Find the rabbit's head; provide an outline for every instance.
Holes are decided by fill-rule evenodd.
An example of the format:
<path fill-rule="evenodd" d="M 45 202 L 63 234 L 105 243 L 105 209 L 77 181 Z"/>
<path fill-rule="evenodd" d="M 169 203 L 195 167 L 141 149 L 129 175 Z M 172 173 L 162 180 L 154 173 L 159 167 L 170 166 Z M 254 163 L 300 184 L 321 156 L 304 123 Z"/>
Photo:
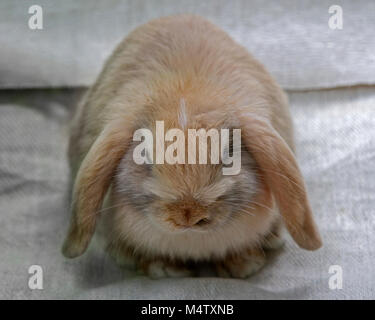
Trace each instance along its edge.
<path fill-rule="evenodd" d="M 293 238 L 302 248 L 313 250 L 320 247 L 321 242 L 313 220 L 303 180 L 293 153 L 285 142 L 268 121 L 246 108 L 221 107 L 219 113 L 217 108 L 193 104 L 193 107 L 187 108 L 189 102 L 178 98 L 172 105 L 159 104 L 155 106 L 142 108 L 143 116 L 138 117 L 142 121 L 131 121 L 125 117 L 109 122 L 91 148 L 81 165 L 74 187 L 74 202 L 71 226 L 63 251 L 66 256 L 73 257 L 80 255 L 84 252 L 94 232 L 97 215 L 108 188 L 112 183 L 116 206 L 132 206 L 132 212 L 147 218 L 147 223 L 151 224 L 162 232 L 177 233 L 215 232 L 227 224 L 243 224 L 243 215 L 254 216 L 254 219 L 261 219 L 263 214 L 276 203 L 285 224 Z M 216 129 L 221 138 L 220 130 L 227 129 L 229 140 L 220 142 L 220 159 L 218 163 L 211 161 L 215 157 L 213 139 L 207 139 L 207 164 L 199 164 L 200 149 L 195 148 L 196 164 L 189 163 L 189 129 L 203 129 L 207 132 L 211 129 Z M 164 129 L 162 153 L 164 158 L 168 158 L 168 148 L 178 140 L 177 136 L 169 137 L 167 132 L 171 129 L 178 129 L 184 136 L 183 151 L 175 149 L 169 150 L 169 156 L 178 163 L 156 163 L 159 156 L 156 146 L 158 138 L 156 121 L 163 121 Z M 236 165 L 234 161 L 228 166 L 228 158 L 236 158 L 241 167 L 230 174 L 224 174 L 225 170 Z M 147 134 L 143 139 L 134 139 L 138 129 L 146 129 L 152 138 L 147 140 Z M 135 155 L 139 149 L 140 142 L 144 147 L 142 155 L 145 160 L 143 164 L 137 163 Z M 252 225 L 251 218 L 248 223 L 249 232 L 255 232 L 256 224 Z M 238 142 L 234 133 L 239 128 L 241 134 Z M 185 163 L 179 163 L 176 159 L 185 159 Z"/>

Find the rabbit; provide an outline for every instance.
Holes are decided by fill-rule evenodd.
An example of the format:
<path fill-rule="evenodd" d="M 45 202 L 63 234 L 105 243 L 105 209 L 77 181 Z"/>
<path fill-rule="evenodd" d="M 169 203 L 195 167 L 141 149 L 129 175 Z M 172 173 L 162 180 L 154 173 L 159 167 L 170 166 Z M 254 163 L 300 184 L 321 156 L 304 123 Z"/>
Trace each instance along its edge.
<path fill-rule="evenodd" d="M 204 18 L 188 14 L 183 14 L 155 19 L 135 29 L 117 47 L 106 63 L 96 82 L 88 91 L 76 110 L 72 125 L 69 148 L 69 157 L 73 181 L 71 222 L 62 251 L 67 258 L 78 257 L 85 252 L 95 231 L 97 222 L 102 225 L 109 252 L 120 265 L 133 266 L 153 278 L 194 275 L 194 265 L 201 262 L 212 264 L 218 275 L 223 277 L 246 278 L 258 271 L 267 262 L 264 250 L 279 248 L 283 243 L 284 227 L 300 247 L 307 250 L 315 250 L 321 247 L 322 242 L 310 208 L 304 181 L 294 155 L 293 126 L 286 95 L 266 70 L 245 48 L 238 44 L 225 32 Z M 138 143 L 132 137 L 138 128 L 147 128 L 155 134 L 155 121 L 163 120 L 166 128 L 178 128 L 185 132 L 189 128 L 237 128 L 241 129 L 241 171 L 234 175 L 222 175 L 223 164 L 136 164 L 132 156 Z"/>

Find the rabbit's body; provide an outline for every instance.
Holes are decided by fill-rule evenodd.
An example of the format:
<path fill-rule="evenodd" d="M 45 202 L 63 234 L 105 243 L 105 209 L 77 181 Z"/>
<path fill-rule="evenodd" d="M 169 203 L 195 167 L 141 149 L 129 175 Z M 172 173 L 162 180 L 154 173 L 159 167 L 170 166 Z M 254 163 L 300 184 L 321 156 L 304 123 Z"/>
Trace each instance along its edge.
<path fill-rule="evenodd" d="M 151 273 L 151 264 L 176 266 L 187 261 L 211 261 L 217 263 L 218 269 L 234 276 L 247 276 L 263 265 L 262 244 L 279 244 L 280 219 L 279 208 L 289 230 L 298 243 L 305 248 L 314 249 L 321 245 L 310 214 L 302 179 L 292 153 L 294 149 L 292 127 L 286 96 L 265 70 L 245 49 L 234 42 L 227 34 L 202 18 L 188 15 L 179 15 L 155 20 L 133 31 L 118 47 L 107 63 L 96 83 L 89 91 L 78 108 L 73 124 L 69 151 L 73 175 L 76 179 L 74 193 L 75 202 L 73 220 L 64 252 L 68 256 L 77 256 L 84 251 L 95 228 L 95 221 L 108 187 L 112 184 L 109 206 L 115 207 L 104 215 L 110 249 L 118 260 L 134 259 L 145 270 Z M 240 128 L 246 133 L 241 137 L 247 149 L 243 151 L 241 173 L 235 176 L 221 176 L 220 165 L 150 165 L 146 167 L 135 164 L 132 155 L 135 145 L 131 140 L 135 129 L 146 128 L 154 131 L 155 121 L 164 120 L 165 127 L 183 129 Z M 162 267 L 166 275 L 175 274 Z M 280 152 L 265 157 L 266 152 Z"/>

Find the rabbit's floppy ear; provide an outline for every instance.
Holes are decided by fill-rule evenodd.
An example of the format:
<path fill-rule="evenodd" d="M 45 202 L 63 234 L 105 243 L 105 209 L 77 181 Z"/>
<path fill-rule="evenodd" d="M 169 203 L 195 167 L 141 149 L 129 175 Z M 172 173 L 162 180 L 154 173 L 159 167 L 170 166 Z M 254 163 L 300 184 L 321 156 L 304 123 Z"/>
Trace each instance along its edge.
<path fill-rule="evenodd" d="M 289 233 L 300 247 L 309 250 L 315 250 L 321 247 L 322 244 L 321 239 L 313 218 L 306 191 L 304 181 L 293 153 L 287 144 L 274 128 L 265 120 L 250 114 L 239 115 L 243 134 L 243 140 L 247 149 L 249 150 L 257 163 L 264 177 L 266 183 L 272 192 Z"/>
<path fill-rule="evenodd" d="M 70 227 L 62 249 L 64 256 L 72 258 L 82 255 L 85 251 L 90 241 L 95 230 L 96 220 L 104 198 L 111 183 L 113 176 L 118 164 L 128 148 L 132 135 L 132 131 L 129 125 L 129 121 L 123 120 L 116 120 L 108 123 L 91 147 L 89 151 L 81 164 L 74 182 L 72 213 Z"/>

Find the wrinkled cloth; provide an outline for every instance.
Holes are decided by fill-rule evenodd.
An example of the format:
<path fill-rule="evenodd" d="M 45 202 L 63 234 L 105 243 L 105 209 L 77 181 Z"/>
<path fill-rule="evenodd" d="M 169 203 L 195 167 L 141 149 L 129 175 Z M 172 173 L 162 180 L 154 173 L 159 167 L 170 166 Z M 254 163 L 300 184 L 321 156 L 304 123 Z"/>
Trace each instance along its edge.
<path fill-rule="evenodd" d="M 178 13 L 195 13 L 207 18 L 225 30 L 236 40 L 250 50 L 269 70 L 283 87 L 289 89 L 310 89 L 375 83 L 375 38 L 373 34 L 375 27 L 375 2 L 370 0 L 342 0 L 338 2 L 343 12 L 343 30 L 333 30 L 329 28 L 328 21 L 332 15 L 328 10 L 335 2 L 330 0 L 311 1 L 307 0 L 287 0 L 283 1 L 243 0 L 230 1 L 224 0 L 161 0 L 157 1 L 141 0 L 63 0 L 38 0 L 37 4 L 43 8 L 43 30 L 30 30 L 27 23 L 32 14 L 28 13 L 29 7 L 35 3 L 28 0 L 1 0 L 0 5 L 0 88 L 70 87 L 91 85 L 97 76 L 104 61 L 118 44 L 131 30 L 153 18 Z"/>
<path fill-rule="evenodd" d="M 288 92 L 295 124 L 298 160 L 305 179 L 313 210 L 323 238 L 324 246 L 319 251 L 309 252 L 298 248 L 288 235 L 284 249 L 270 254 L 268 264 L 258 273 L 247 280 L 225 279 L 212 277 L 151 280 L 130 270 L 122 270 L 99 248 L 98 241 L 94 241 L 85 255 L 73 260 L 65 259 L 59 251 L 67 229 L 69 217 L 68 189 L 69 173 L 66 155 L 68 130 L 67 125 L 72 109 L 83 90 L 34 90 L 0 91 L 0 298 L 9 299 L 235 299 L 375 299 L 375 232 L 375 173 L 373 164 L 375 159 L 375 87 L 358 87 L 343 89 L 296 92 Z M 43 270 L 43 290 L 31 290 L 28 286 L 29 276 L 28 270 L 31 265 L 40 265 Z M 330 290 L 330 267 L 335 265 L 342 267 L 342 290 Z"/>

